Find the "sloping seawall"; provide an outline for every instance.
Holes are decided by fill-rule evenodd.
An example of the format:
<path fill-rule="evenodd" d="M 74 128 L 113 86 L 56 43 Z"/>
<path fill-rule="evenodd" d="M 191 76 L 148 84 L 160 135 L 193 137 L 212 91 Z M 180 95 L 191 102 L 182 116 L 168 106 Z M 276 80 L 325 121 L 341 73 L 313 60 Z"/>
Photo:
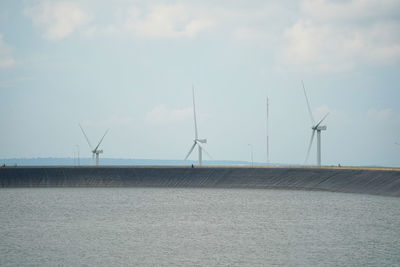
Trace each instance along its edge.
<path fill-rule="evenodd" d="M 325 168 L 254 168 L 232 167 L 205 167 L 199 168 L 177 167 L 6 167 L 0 169 L 0 187 L 7 187 L 194 187 L 217 188 L 257 188 L 317 190 L 352 193 L 370 194 L 400 197 L 400 170 Z"/>

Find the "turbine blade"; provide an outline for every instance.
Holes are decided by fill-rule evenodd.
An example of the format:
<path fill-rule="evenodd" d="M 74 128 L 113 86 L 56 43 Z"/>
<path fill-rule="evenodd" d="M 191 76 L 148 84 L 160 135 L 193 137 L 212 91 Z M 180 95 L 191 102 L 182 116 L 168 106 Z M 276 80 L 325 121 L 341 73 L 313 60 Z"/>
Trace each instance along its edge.
<path fill-rule="evenodd" d="M 192 146 L 184 159 L 185 162 L 190 155 L 194 149 L 197 143 L 195 141 L 194 144 Z"/>
<path fill-rule="evenodd" d="M 304 83 L 302 80 L 303 91 L 306 99 L 308 110 L 312 123 L 313 127 L 315 125 L 315 121 L 313 117 L 311 109 L 308 98 L 306 92 L 304 84 Z"/>
<path fill-rule="evenodd" d="M 329 114 L 329 111 L 319 122 L 315 127 L 315 128 L 318 127 Z"/>
<path fill-rule="evenodd" d="M 93 150 L 93 149 L 92 145 L 91 145 L 89 140 L 82 127 L 80 124 L 78 124 L 87 142 L 91 150 Z"/>
<path fill-rule="evenodd" d="M 308 149 L 306 157 L 304 164 L 306 164 L 308 160 L 310 152 L 312 145 L 313 139 L 315 134 L 315 130 L 313 130 L 312 133 Z"/>
<path fill-rule="evenodd" d="M 193 102 L 193 106 L 194 116 L 195 132 L 195 139 L 198 139 L 198 135 L 197 124 L 196 118 L 195 103 L 194 87 L 192 84 L 192 88 Z"/>
<path fill-rule="evenodd" d="M 94 150 L 95 151 L 97 151 L 98 148 L 102 142 L 104 138 L 108 132 L 108 130 L 106 130 L 106 131 L 98 144 Z"/>
<path fill-rule="evenodd" d="M 200 143 L 197 143 L 207 155 L 210 159 L 214 159 L 213 158 L 207 151 L 204 147 L 205 146 L 200 145 Z"/>

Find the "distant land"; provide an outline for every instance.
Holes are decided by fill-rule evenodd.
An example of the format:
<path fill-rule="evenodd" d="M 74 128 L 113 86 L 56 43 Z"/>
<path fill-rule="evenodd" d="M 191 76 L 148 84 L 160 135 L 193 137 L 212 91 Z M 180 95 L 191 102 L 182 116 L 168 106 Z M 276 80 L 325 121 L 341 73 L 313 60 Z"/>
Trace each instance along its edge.
<path fill-rule="evenodd" d="M 100 161 L 99 165 L 108 166 L 180 166 L 184 165 L 189 166 L 192 164 L 196 166 L 198 164 L 197 160 L 188 160 L 185 162 L 181 160 L 146 159 L 133 159 L 111 158 L 100 158 Z M 66 158 L 44 157 L 39 157 L 35 158 L 6 158 L 0 159 L 0 165 L 13 166 L 77 166 L 78 162 L 77 158 Z M 208 166 L 250 166 L 253 164 L 248 161 L 220 160 L 203 160 L 203 165 Z M 272 163 L 268 164 L 264 162 L 253 162 L 254 166 L 265 166 L 286 167 L 290 166 L 294 167 L 303 166 L 298 164 L 290 164 Z M 79 158 L 79 165 L 84 166 L 88 166 L 93 165 L 91 158 Z M 389 166 L 377 166 L 371 165 L 369 166 L 356 166 L 356 167 L 379 168 L 391 167 Z M 333 165 L 325 165 L 328 166 L 335 166 Z"/>
<path fill-rule="evenodd" d="M 78 166 L 78 160 L 73 158 L 55 158 L 49 157 L 47 158 L 10 158 L 0 159 L 0 164 L 3 165 L 12 166 L 16 165 L 19 166 Z M 113 166 L 116 165 L 126 166 L 145 165 L 168 166 L 190 165 L 192 164 L 197 165 L 197 161 L 193 161 L 189 160 L 185 162 L 182 160 L 172 160 L 150 159 L 130 159 L 108 158 L 100 158 L 100 162 L 99 165 Z M 219 166 L 247 166 L 251 165 L 251 162 L 243 161 L 215 160 L 209 161 L 205 160 L 202 165 Z M 92 158 L 79 158 L 80 165 L 85 166 L 92 165 Z M 254 165 L 267 165 L 266 163 L 262 163 L 254 162 Z"/>

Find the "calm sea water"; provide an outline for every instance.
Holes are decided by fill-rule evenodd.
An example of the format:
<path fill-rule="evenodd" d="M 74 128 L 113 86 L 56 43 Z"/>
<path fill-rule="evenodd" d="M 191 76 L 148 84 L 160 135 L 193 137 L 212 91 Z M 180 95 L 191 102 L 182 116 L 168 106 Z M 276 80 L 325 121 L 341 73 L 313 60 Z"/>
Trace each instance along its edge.
<path fill-rule="evenodd" d="M 400 198 L 321 192 L 265 190 L 136 188 L 60 188 L 36 189 L 0 189 L 0 266 L 63 265 L 73 266 L 80 265 L 98 266 L 127 265 L 154 266 L 189 266 L 193 265 L 212 266 L 259 266 L 274 265 L 307 266 L 387 266 L 400 265 Z"/>

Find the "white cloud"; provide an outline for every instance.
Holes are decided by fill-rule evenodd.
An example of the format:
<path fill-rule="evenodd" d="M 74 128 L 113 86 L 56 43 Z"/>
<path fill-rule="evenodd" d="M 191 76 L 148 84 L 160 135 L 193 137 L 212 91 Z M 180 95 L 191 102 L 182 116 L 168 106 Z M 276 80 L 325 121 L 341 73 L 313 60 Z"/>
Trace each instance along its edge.
<path fill-rule="evenodd" d="M 152 3 L 142 1 L 138 1 L 133 4 L 129 3 L 115 7 L 110 10 L 112 20 L 101 24 L 92 24 L 87 31 L 88 37 L 121 34 L 133 34 L 140 37 L 149 38 L 193 38 L 203 33 L 211 34 L 216 33 L 220 36 L 242 40 L 248 40 L 260 42 L 271 35 L 267 29 L 273 28 L 275 24 L 270 23 L 271 21 L 281 17 L 276 10 L 282 8 L 272 4 L 263 4 L 256 6 L 249 5 L 237 6 L 234 4 L 230 4 L 203 2 L 195 2 L 179 1 L 172 3 Z"/>
<path fill-rule="evenodd" d="M 16 60 L 13 58 L 12 53 L 12 47 L 4 42 L 3 36 L 0 33 L 0 68 L 8 68 L 12 67 L 16 65 Z"/>
<path fill-rule="evenodd" d="M 384 109 L 380 109 L 372 108 L 368 110 L 367 114 L 367 118 L 371 120 L 374 120 L 380 122 L 386 122 L 391 123 L 397 125 L 399 125 L 400 121 L 400 113 L 395 111 L 394 110 L 389 108 Z"/>
<path fill-rule="evenodd" d="M 39 4 L 25 8 L 24 13 L 27 16 L 31 18 L 34 24 L 43 30 L 43 34 L 45 38 L 51 40 L 64 39 L 70 35 L 89 20 L 89 17 L 76 3 L 63 1 L 59 2 L 43 1 L 38 3 Z"/>
<path fill-rule="evenodd" d="M 0 68 L 7 68 L 15 66 L 16 63 L 14 59 L 12 58 L 8 58 L 4 59 L 0 59 Z"/>
<path fill-rule="evenodd" d="M 388 0 L 384 1 L 358 0 L 334 2 L 323 0 L 303 0 L 301 18 L 285 30 L 282 39 L 283 44 L 278 59 L 282 65 L 308 71 L 319 71 L 324 72 L 329 71 L 346 71 L 351 70 L 362 64 L 376 65 L 385 64 L 391 64 L 400 60 L 400 22 L 393 18 L 393 9 L 399 10 L 400 6 L 399 2 Z"/>
<path fill-rule="evenodd" d="M 307 16 L 317 20 L 321 20 L 325 21 L 330 20 L 346 22 L 350 21 L 359 20 L 385 19 L 390 15 L 396 16 L 400 6 L 400 2 L 397 0 L 351 0 L 343 1 L 321 0 L 304 0 L 301 5 L 302 10 Z"/>
<path fill-rule="evenodd" d="M 193 113 L 193 109 L 191 108 L 175 109 L 169 109 L 164 105 L 159 105 L 155 107 L 147 114 L 147 121 L 153 124 L 172 124 L 181 122 L 189 118 Z"/>
<path fill-rule="evenodd" d="M 167 5 L 162 4 L 160 5 L 153 5 L 146 9 L 142 9 L 135 7 L 133 7 L 128 10 L 128 15 L 124 26 L 127 30 L 141 35 L 153 37 L 193 37 L 213 25 L 213 22 L 211 18 L 205 16 L 204 12 L 196 12 L 196 10 L 190 6 L 181 4 Z"/>
<path fill-rule="evenodd" d="M 0 83 L 0 88 L 7 88 L 16 87 L 20 84 L 26 82 L 28 82 L 34 80 L 34 77 L 30 76 L 21 76 L 13 79 L 5 80 L 1 80 Z"/>
<path fill-rule="evenodd" d="M 343 34 L 336 32 L 334 28 L 326 25 L 317 25 L 310 21 L 301 20 L 285 31 L 283 40 L 284 44 L 283 54 L 281 56 L 285 63 L 302 68 L 307 67 L 311 71 L 341 71 L 351 69 L 354 64 L 354 58 L 348 56 L 352 54 L 353 47 L 357 45 L 357 41 L 348 36 L 344 32 Z"/>
<path fill-rule="evenodd" d="M 141 1 L 119 3 L 115 5 L 109 5 L 105 12 L 95 8 L 90 9 L 98 16 L 88 25 L 89 17 L 78 4 L 85 5 L 81 2 L 60 2 L 42 1 L 35 5 L 25 9 L 25 14 L 33 20 L 34 24 L 41 28 L 45 37 L 52 40 L 65 38 L 79 29 L 89 38 L 100 36 L 136 36 L 140 38 L 193 38 L 205 33 L 231 41 L 244 41 L 248 43 L 263 46 L 276 55 L 278 69 L 290 69 L 313 72 L 349 71 L 361 65 L 391 64 L 400 61 L 400 22 L 398 18 L 400 13 L 400 0 L 352 0 L 340 1 L 318 0 L 304 0 L 300 2 L 300 9 L 287 7 L 294 6 L 287 2 L 244 4 L 237 2 L 227 3 L 191 2 L 179 1 L 160 3 Z M 294 22 L 287 20 L 288 17 L 297 18 Z"/>

